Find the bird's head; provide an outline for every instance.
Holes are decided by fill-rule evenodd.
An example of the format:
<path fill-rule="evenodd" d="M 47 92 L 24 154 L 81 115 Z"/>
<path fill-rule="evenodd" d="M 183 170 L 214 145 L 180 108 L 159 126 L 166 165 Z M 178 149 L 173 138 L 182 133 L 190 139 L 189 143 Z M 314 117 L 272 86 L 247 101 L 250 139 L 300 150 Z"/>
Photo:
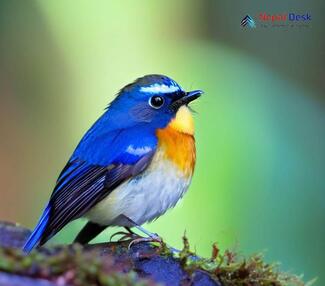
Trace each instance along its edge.
<path fill-rule="evenodd" d="M 122 88 L 115 100 L 110 105 L 108 110 L 112 118 L 120 127 L 134 125 L 141 123 L 146 124 L 154 129 L 163 128 L 170 124 L 170 126 L 182 132 L 192 134 L 194 133 L 193 122 L 191 112 L 187 106 L 192 101 L 198 98 L 203 92 L 198 90 L 187 92 L 182 89 L 176 82 L 167 76 L 159 75 L 147 75 L 138 79 L 132 83 Z"/>

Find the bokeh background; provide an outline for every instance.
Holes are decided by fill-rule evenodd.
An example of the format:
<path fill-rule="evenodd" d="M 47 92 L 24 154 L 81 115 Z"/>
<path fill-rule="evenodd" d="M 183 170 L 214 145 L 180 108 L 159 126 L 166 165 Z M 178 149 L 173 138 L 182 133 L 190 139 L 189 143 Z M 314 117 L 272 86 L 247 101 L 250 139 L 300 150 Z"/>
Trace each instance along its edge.
<path fill-rule="evenodd" d="M 190 191 L 176 208 L 146 227 L 164 237 L 172 245 L 180 248 L 182 235 L 185 229 L 193 247 L 202 255 L 209 255 L 212 243 L 216 240 L 221 249 L 232 248 L 243 254 L 265 251 L 267 261 L 281 261 L 281 269 L 305 274 L 306 280 L 319 276 L 318 285 L 325 285 L 325 150 L 325 125 L 324 1 L 240 1 L 189 0 L 171 1 L 69 1 L 8 1 L 0 0 L 0 219 L 18 222 L 30 228 L 34 226 L 51 192 L 58 174 L 81 137 L 121 87 L 143 74 L 160 73 L 171 76 L 186 89 L 202 89 L 207 93 L 194 105 L 198 156 L 197 168 Z M 240 25 L 241 19 L 248 13 L 254 18 L 261 12 L 272 13 L 311 13 L 312 21 L 306 26 L 261 28 L 258 23 L 255 30 L 243 29 Z M 79 220 L 65 228 L 51 243 L 70 242 L 84 222 Z M 108 240 L 110 230 L 99 237 L 98 241 Z"/>

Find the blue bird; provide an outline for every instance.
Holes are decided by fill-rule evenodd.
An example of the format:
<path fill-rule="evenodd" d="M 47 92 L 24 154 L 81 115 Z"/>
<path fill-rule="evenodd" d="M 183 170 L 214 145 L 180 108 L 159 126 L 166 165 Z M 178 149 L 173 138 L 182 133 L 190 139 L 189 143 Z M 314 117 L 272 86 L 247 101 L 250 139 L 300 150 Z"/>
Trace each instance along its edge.
<path fill-rule="evenodd" d="M 123 226 L 132 234 L 131 228 L 136 227 L 150 237 L 147 238 L 156 239 L 155 235 L 142 228 L 141 224 L 154 220 L 176 204 L 188 189 L 193 173 L 196 159 L 193 118 L 188 104 L 199 97 L 203 92 L 199 90 L 186 92 L 171 78 L 161 75 L 147 75 L 122 88 L 103 114 L 86 133 L 76 148 L 68 162 L 60 174 L 48 203 L 37 225 L 23 247 L 25 252 L 30 252 L 33 248 L 44 244 L 67 224 L 72 221 L 82 217 L 86 218 L 88 222 L 76 237 L 75 242 L 86 244 L 109 226 Z"/>

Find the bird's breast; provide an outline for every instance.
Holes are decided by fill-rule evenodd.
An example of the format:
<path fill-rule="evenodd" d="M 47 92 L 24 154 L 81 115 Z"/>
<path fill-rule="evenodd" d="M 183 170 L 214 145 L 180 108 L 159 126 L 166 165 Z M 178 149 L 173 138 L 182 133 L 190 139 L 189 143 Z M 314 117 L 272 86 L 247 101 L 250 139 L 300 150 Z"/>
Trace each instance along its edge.
<path fill-rule="evenodd" d="M 164 155 L 164 159 L 168 160 L 174 164 L 186 177 L 192 176 L 194 170 L 196 159 L 195 139 L 192 134 L 182 132 L 175 128 L 174 129 L 171 123 L 166 128 L 162 129 L 158 129 L 156 134 L 158 138 L 158 149 L 161 150 Z"/>

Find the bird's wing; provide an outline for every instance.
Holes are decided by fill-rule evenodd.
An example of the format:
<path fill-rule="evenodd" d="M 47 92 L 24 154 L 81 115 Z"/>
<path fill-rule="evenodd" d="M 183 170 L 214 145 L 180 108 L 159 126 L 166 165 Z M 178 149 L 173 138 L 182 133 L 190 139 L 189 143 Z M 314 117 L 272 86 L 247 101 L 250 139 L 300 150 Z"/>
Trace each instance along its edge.
<path fill-rule="evenodd" d="M 71 159 L 61 173 L 58 179 L 49 203 L 50 208 L 49 217 L 46 228 L 39 243 L 43 244 L 51 237 L 71 221 L 82 216 L 120 184 L 142 172 L 149 164 L 155 151 L 156 143 L 152 137 L 134 136 L 129 132 L 122 131 L 118 133 L 106 148 L 116 151 L 113 153 L 108 152 L 100 154 L 98 150 L 105 150 L 102 139 L 96 149 L 96 142 L 91 142 L 94 146 L 87 146 L 88 153 L 75 152 Z M 88 163 L 91 158 L 91 152 L 89 148 L 94 148 L 95 156 L 102 155 L 101 164 Z M 112 154 L 110 158 L 106 157 L 108 153 Z M 102 164 L 105 161 L 110 163 L 106 165 Z"/>

